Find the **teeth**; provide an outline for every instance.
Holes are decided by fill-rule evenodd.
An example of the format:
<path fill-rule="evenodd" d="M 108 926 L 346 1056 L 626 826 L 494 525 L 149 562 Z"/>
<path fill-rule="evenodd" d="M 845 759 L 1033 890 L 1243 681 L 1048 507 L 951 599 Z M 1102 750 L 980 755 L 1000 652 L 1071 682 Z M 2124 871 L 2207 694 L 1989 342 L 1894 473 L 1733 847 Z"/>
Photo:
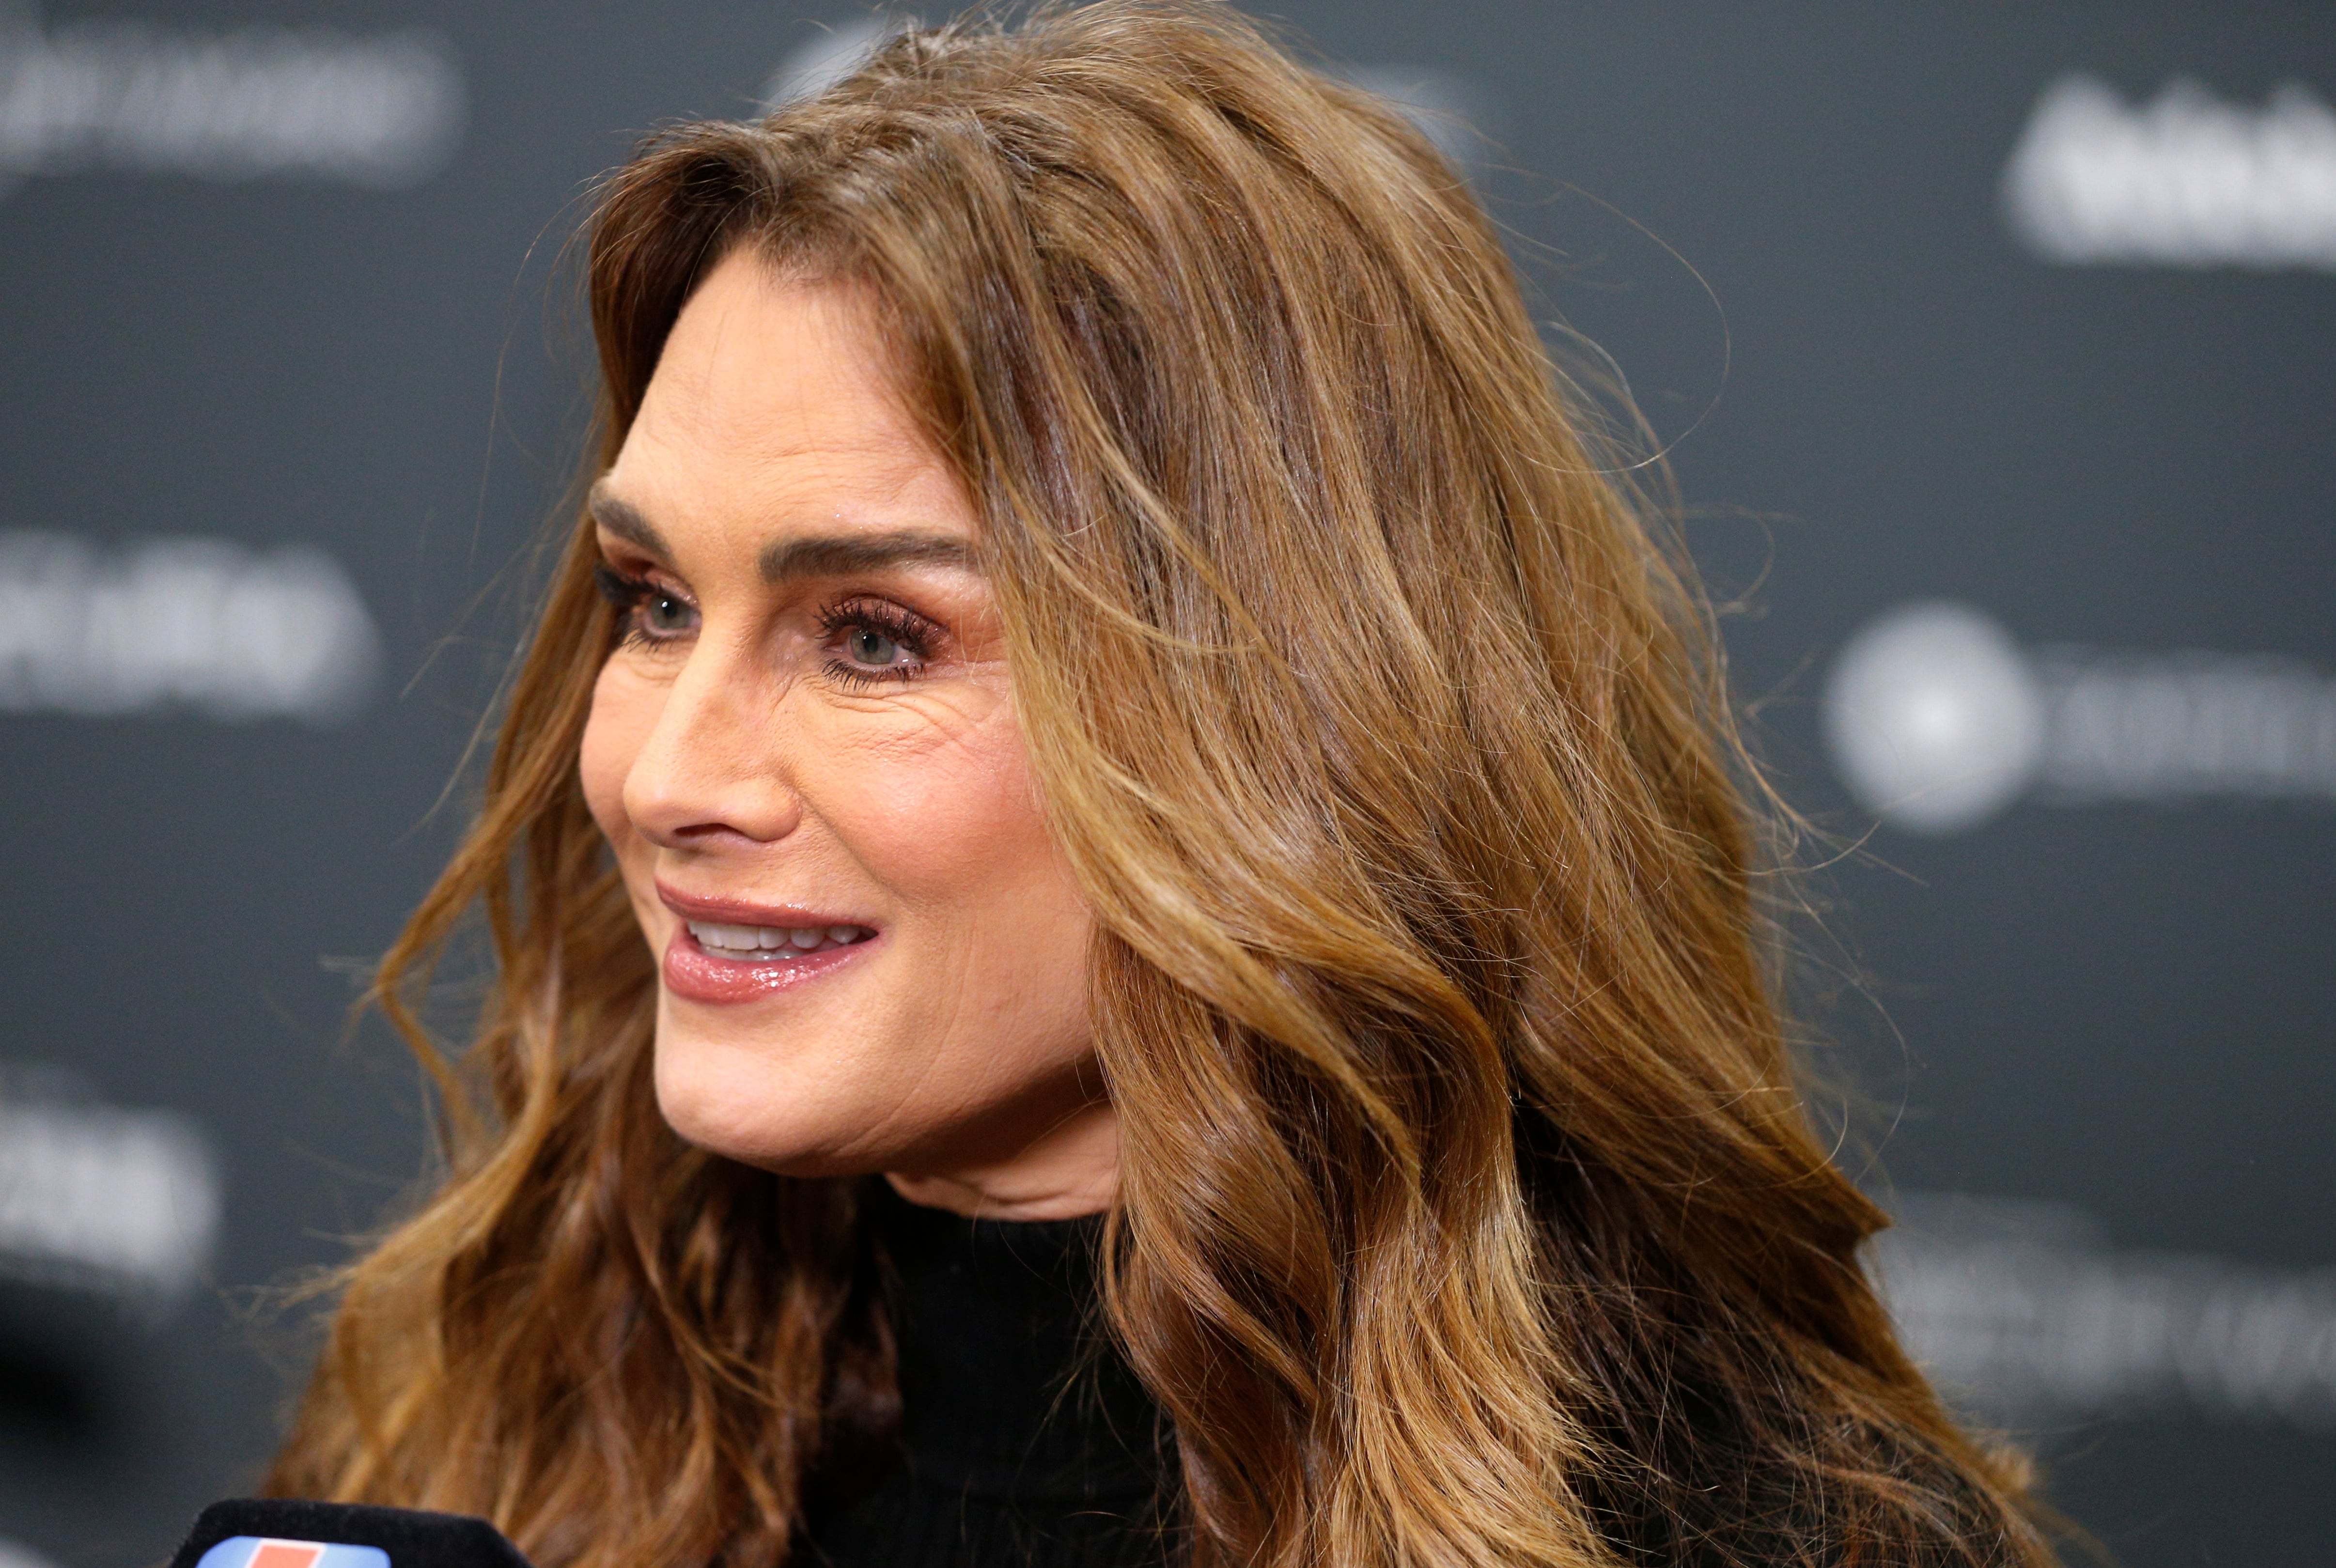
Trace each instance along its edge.
<path fill-rule="evenodd" d="M 854 944 L 872 934 L 868 929 L 842 924 L 822 928 L 785 928 L 745 926 L 709 921 L 685 921 L 700 946 L 714 956 L 758 961 L 795 957 Z"/>

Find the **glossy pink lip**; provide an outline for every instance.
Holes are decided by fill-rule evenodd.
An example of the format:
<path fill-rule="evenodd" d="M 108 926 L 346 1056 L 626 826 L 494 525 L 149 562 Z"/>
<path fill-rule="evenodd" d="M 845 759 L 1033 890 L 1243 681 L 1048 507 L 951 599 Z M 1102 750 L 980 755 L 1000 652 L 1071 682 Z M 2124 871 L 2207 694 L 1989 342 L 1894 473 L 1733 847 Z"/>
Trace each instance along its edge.
<path fill-rule="evenodd" d="M 662 975 L 668 992 L 686 999 L 720 1005 L 747 1002 L 798 989 L 855 962 L 882 940 L 882 930 L 868 922 L 790 905 L 764 905 L 730 899 L 686 895 L 659 882 L 657 889 L 660 901 L 683 920 L 799 929 L 855 924 L 876 933 L 852 945 L 790 958 L 750 961 L 717 957 L 702 948 L 685 923 L 676 925 L 663 958 Z"/>

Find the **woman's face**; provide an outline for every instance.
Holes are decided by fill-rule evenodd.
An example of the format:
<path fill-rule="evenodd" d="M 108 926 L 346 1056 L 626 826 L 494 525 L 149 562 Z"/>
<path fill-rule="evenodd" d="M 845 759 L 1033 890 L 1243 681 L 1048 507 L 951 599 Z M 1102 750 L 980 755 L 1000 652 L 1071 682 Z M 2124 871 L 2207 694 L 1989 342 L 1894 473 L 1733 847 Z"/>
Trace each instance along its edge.
<path fill-rule="evenodd" d="M 951 1207 L 1033 1217 L 1088 1212 L 1109 1202 L 1117 1143 L 1092 1064 L 1084 980 L 1090 918 L 1044 822 L 1022 743 L 993 598 L 973 558 L 978 521 L 963 487 L 893 390 L 892 366 L 864 293 L 852 285 L 793 283 L 744 250 L 716 266 L 681 312 L 617 461 L 594 491 L 592 509 L 621 638 L 599 675 L 581 752 L 583 784 L 660 968 L 655 1065 L 659 1105 L 674 1128 L 698 1145 L 778 1172 L 811 1176 L 888 1172 L 910 1196 Z"/>

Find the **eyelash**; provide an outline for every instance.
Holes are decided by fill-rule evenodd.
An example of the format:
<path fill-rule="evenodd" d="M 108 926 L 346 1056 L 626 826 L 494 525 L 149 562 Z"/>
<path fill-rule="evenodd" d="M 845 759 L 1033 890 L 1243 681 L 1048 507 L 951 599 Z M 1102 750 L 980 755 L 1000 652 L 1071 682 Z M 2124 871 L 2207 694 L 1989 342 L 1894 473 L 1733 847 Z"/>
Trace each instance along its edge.
<path fill-rule="evenodd" d="M 842 601 L 822 611 L 818 620 L 823 638 L 832 639 L 850 630 L 871 630 L 891 641 L 919 662 L 874 670 L 859 667 L 839 658 L 831 658 L 824 667 L 827 676 L 842 686 L 866 689 L 889 682 L 904 683 L 921 677 L 938 628 L 926 618 L 879 599 L 855 599 Z"/>
<path fill-rule="evenodd" d="M 650 597 L 667 598 L 678 603 L 688 603 L 680 594 L 666 589 L 647 578 L 628 575 L 602 563 L 594 567 L 593 575 L 600 594 L 618 613 L 613 630 L 614 646 L 656 648 L 670 639 L 651 635 L 641 625 L 638 612 Z"/>
<path fill-rule="evenodd" d="M 926 618 L 883 601 L 861 598 L 844 600 L 822 611 L 817 621 L 823 639 L 831 640 L 851 630 L 870 630 L 894 643 L 919 662 L 874 670 L 857 667 L 840 658 L 828 659 L 823 672 L 839 684 L 865 690 L 885 683 L 905 683 L 923 674 L 922 661 L 928 660 L 938 628 Z M 645 577 L 628 575 L 602 563 L 594 567 L 594 579 L 602 595 L 618 612 L 618 645 L 656 648 L 671 639 L 650 635 L 641 625 L 637 612 L 650 597 L 670 598 L 686 605 L 686 599 Z"/>

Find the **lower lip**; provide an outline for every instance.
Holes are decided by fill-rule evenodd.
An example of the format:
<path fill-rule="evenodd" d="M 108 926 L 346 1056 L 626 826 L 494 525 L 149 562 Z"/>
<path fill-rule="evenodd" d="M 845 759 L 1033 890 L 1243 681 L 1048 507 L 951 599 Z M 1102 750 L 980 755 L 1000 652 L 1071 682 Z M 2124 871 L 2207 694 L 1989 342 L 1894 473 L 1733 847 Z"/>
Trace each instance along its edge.
<path fill-rule="evenodd" d="M 759 960 L 731 959 L 707 953 L 684 924 L 677 925 L 664 956 L 662 973 L 665 988 L 675 996 L 699 1002 L 723 1004 L 748 1002 L 788 991 L 819 980 L 851 964 L 881 939 L 874 935 L 850 945 L 796 957 Z"/>

